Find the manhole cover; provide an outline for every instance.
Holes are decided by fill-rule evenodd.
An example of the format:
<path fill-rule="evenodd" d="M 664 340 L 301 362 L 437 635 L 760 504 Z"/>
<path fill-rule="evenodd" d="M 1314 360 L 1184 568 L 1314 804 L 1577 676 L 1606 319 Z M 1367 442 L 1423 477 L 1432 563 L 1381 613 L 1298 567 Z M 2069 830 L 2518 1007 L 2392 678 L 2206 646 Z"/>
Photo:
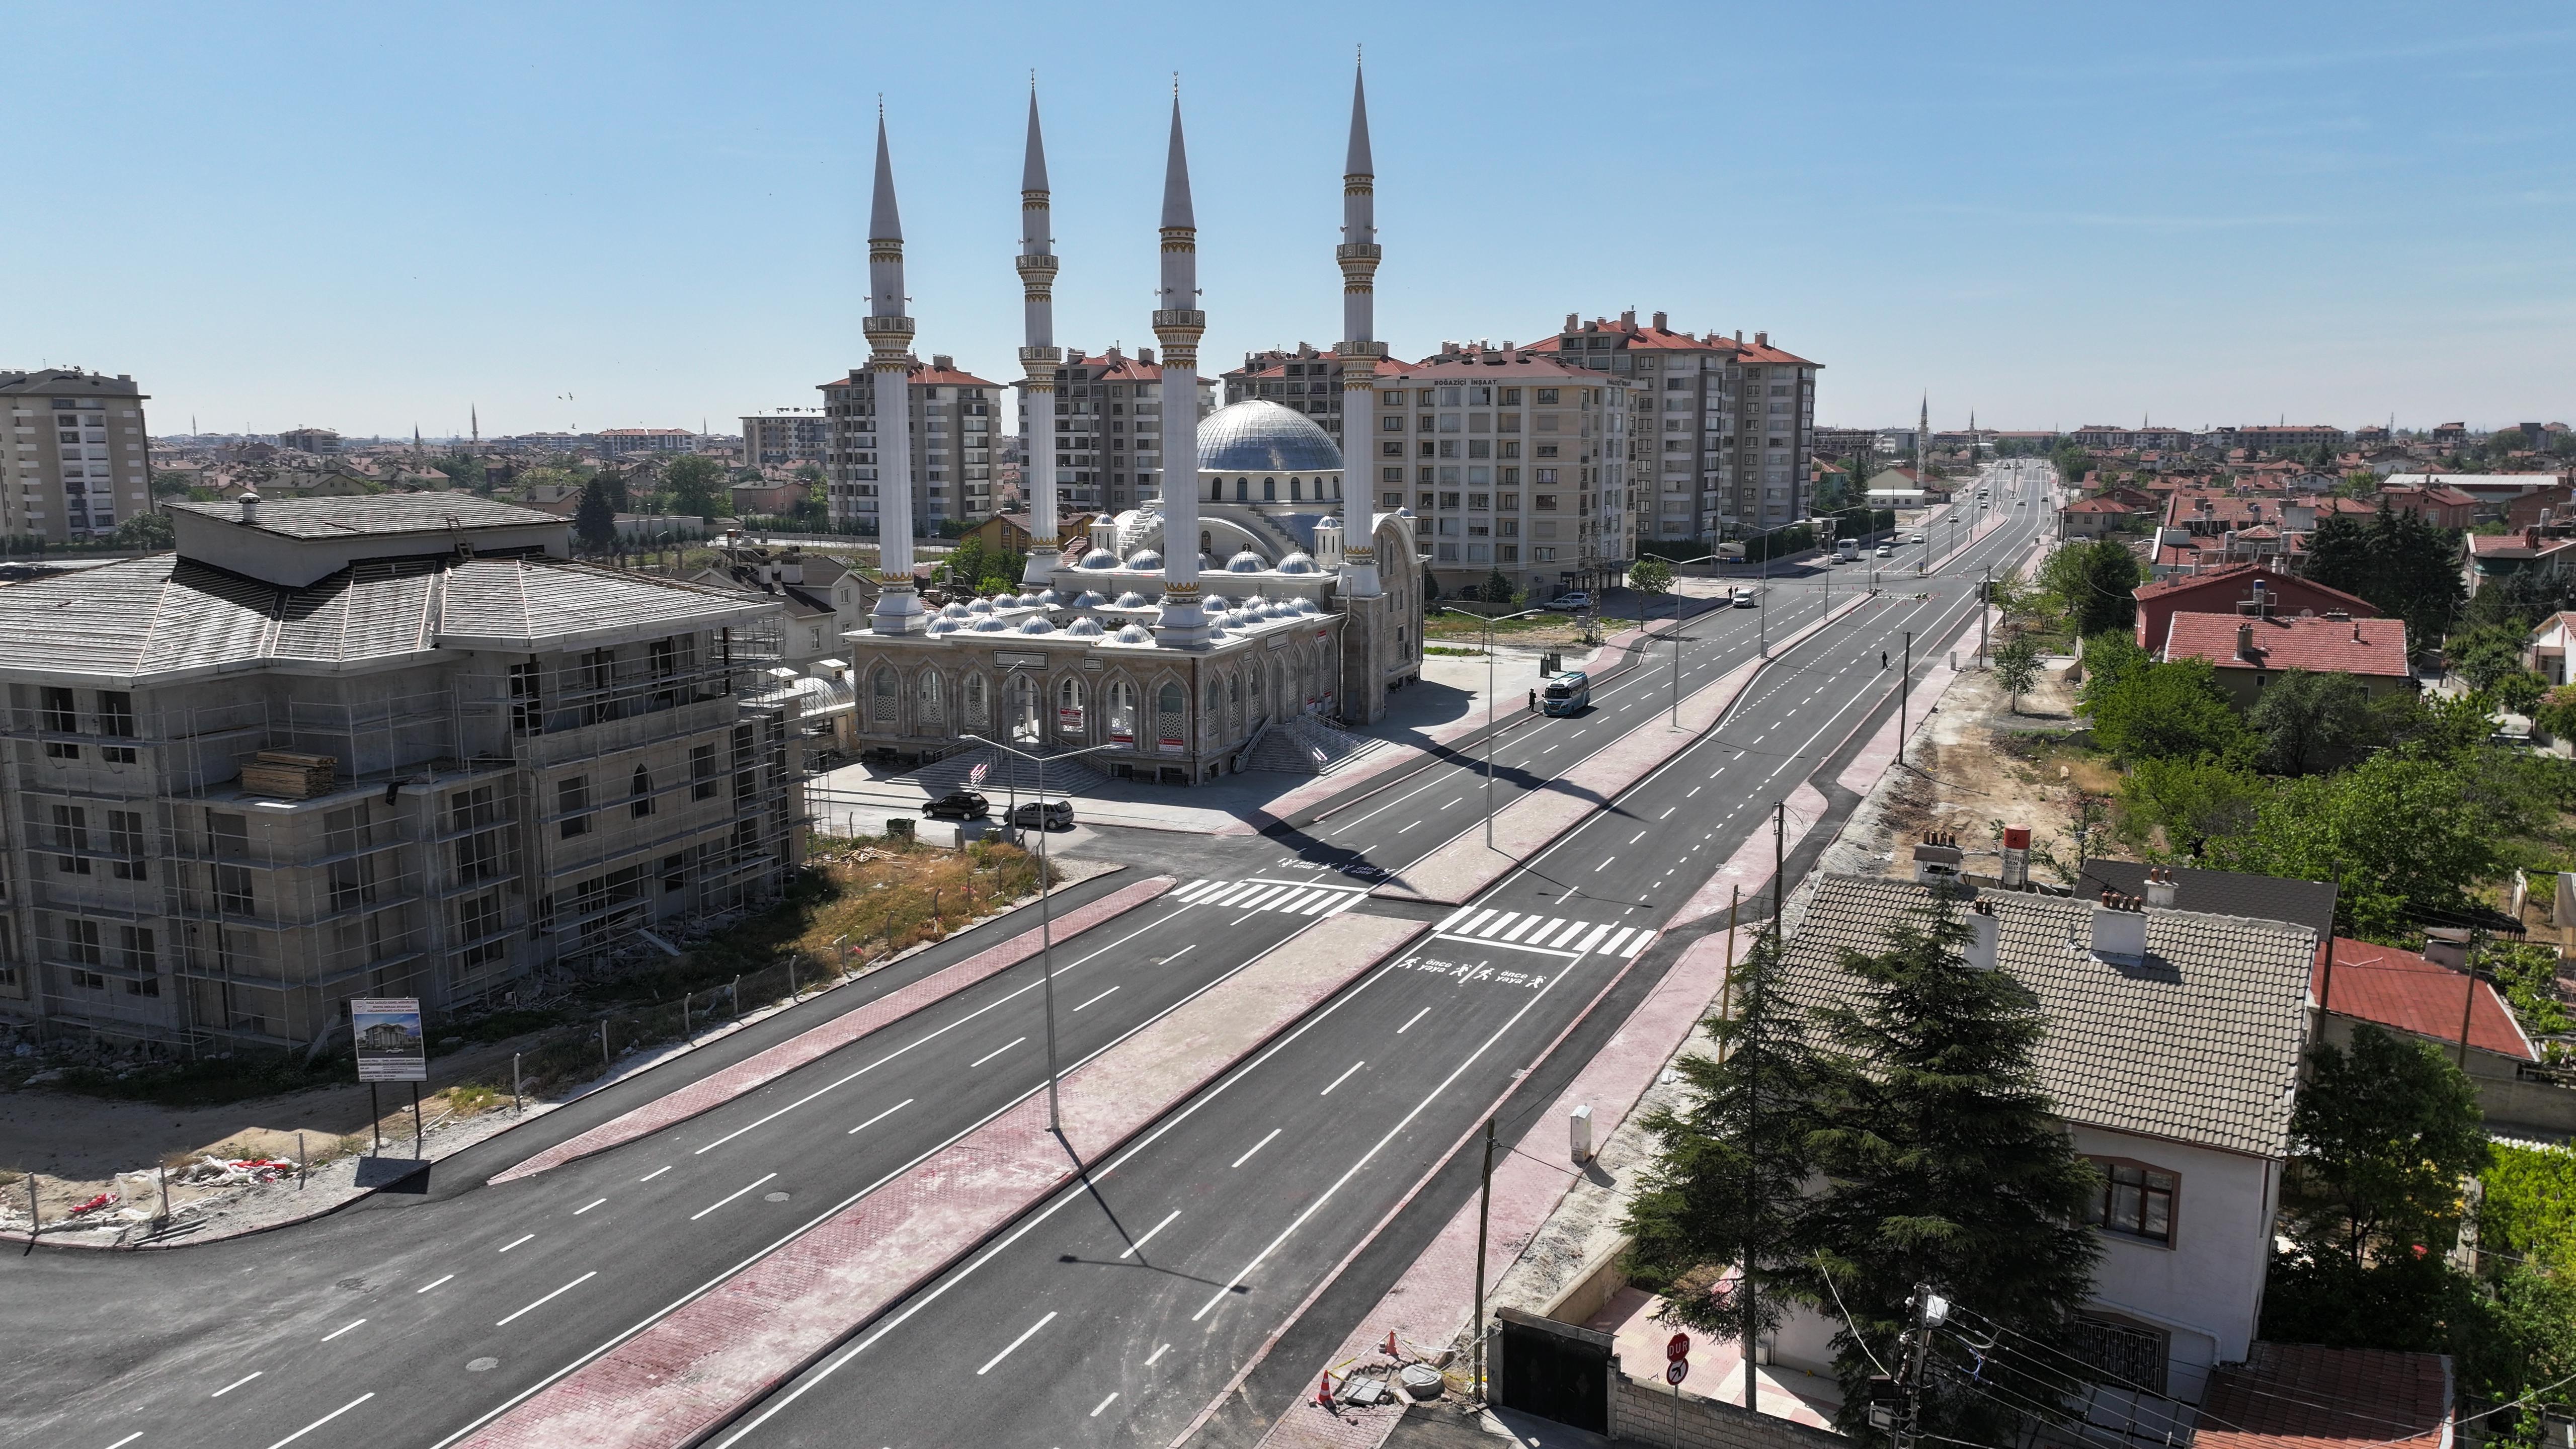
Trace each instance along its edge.
<path fill-rule="evenodd" d="M 765 1194 L 764 1200 L 771 1203 L 785 1202 L 790 1199 L 790 1193 L 783 1191 L 778 1191 Z"/>
<path fill-rule="evenodd" d="M 483 1372 L 491 1370 L 497 1367 L 498 1361 L 497 1357 L 485 1356 L 471 1359 L 466 1366 L 469 1372 Z"/>

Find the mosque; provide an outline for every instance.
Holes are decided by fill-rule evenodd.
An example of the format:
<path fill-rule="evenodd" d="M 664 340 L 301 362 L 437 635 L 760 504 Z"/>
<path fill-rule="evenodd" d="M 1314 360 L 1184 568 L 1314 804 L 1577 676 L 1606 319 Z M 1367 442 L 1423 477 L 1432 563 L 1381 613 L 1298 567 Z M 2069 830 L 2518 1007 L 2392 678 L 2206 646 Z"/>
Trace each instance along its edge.
<path fill-rule="evenodd" d="M 915 324 L 904 312 L 903 245 L 884 124 L 880 116 L 870 228 L 869 376 L 876 430 L 883 586 L 866 628 L 842 635 L 850 653 L 844 743 L 912 759 L 937 758 L 971 733 L 1041 754 L 1100 748 L 1086 763 L 1115 776 L 1196 785 L 1243 766 L 1265 731 L 1379 720 L 1391 689 L 1420 677 L 1423 578 L 1412 513 L 1377 513 L 1365 464 L 1346 492 L 1344 458 L 1329 433 L 1305 416 L 1267 400 L 1242 401 L 1199 416 L 1196 356 L 1207 318 L 1199 308 L 1194 221 L 1179 100 L 1174 96 L 1160 228 L 1160 295 L 1151 322 L 1161 348 L 1162 379 L 1129 409 L 1136 434 L 1159 434 L 1162 487 L 1145 507 L 1094 521 L 1086 536 L 1059 537 L 1053 421 L 1063 351 L 1053 341 L 1049 189 L 1035 93 L 1031 95 L 1024 168 L 1019 271 L 1026 301 L 1025 390 L 1033 547 L 1020 591 L 927 607 L 914 580 L 906 372 Z M 1374 376 L 1387 351 L 1373 336 L 1373 277 L 1379 262 L 1364 92 L 1356 77 L 1344 183 L 1344 241 L 1335 250 L 1344 281 L 1345 436 L 1373 434 Z"/>

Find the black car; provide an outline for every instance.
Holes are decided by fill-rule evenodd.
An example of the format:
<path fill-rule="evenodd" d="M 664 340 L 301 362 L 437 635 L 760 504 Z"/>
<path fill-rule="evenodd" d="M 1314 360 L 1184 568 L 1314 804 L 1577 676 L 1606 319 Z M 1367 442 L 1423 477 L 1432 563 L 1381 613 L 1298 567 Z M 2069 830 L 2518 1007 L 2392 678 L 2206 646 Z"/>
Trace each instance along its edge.
<path fill-rule="evenodd" d="M 982 795 L 968 791 L 958 791 L 926 803 L 921 808 L 924 814 L 931 817 L 961 820 L 975 820 L 988 819 L 991 814 L 990 802 Z"/>
<path fill-rule="evenodd" d="M 1341 873 L 1359 880 L 1374 881 L 1384 879 L 1389 873 L 1386 869 L 1363 860 L 1347 862 L 1338 868 Z"/>
<path fill-rule="evenodd" d="M 1069 800 L 1042 802 L 1033 801 L 1019 805 L 1011 814 L 1011 823 L 1017 827 L 1049 830 L 1070 828 L 1074 820 L 1074 812 Z"/>

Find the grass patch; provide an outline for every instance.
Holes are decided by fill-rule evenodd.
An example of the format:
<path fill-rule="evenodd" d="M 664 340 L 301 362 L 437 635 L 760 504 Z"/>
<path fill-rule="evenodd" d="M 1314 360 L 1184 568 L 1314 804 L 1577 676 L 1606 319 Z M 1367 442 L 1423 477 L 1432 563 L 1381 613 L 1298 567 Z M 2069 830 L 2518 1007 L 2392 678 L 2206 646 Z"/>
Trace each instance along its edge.
<path fill-rule="evenodd" d="M 1423 652 L 1428 655 L 1458 657 L 1482 657 L 1486 651 L 1480 647 L 1454 647 L 1439 645 L 1425 645 Z"/>

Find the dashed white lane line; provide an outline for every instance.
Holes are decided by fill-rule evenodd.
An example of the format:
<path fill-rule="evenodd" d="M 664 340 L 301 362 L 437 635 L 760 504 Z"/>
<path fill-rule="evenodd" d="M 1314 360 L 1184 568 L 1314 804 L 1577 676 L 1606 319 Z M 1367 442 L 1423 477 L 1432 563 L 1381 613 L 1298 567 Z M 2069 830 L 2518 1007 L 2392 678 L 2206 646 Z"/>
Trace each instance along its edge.
<path fill-rule="evenodd" d="M 559 1288 L 530 1303 L 497 1321 L 495 1327 L 501 1327 L 598 1275 L 595 1270 L 583 1274 Z"/>
<path fill-rule="evenodd" d="M 1419 825 L 1422 821 L 1418 820 L 1404 826 L 1398 830 L 1397 835 L 1400 835 Z"/>
<path fill-rule="evenodd" d="M 639 1179 L 638 1182 L 648 1182 L 661 1175 L 671 1170 L 670 1165 L 665 1165 Z"/>
<path fill-rule="evenodd" d="M 1230 1164 L 1230 1169 L 1241 1167 L 1271 1141 L 1281 1134 L 1284 1129 L 1274 1128 Z"/>
<path fill-rule="evenodd" d="M 1632 839 L 1630 843 L 1633 844 L 1641 840 L 1647 832 L 1646 830 L 1640 830 Z"/>
<path fill-rule="evenodd" d="M 986 1374 L 1058 1316 L 1058 1312 L 1050 1311 L 980 1367 L 977 1371 L 977 1377 Z"/>
<path fill-rule="evenodd" d="M 1028 1038 L 1024 1035 L 1002 1046 L 970 1063 L 970 1069 L 981 1066 L 1017 1046 L 1026 1042 Z"/>
<path fill-rule="evenodd" d="M 372 1398 L 376 1395 L 372 1391 L 363 1394 L 271 1445 L 268 1449 L 280 1449 Z"/>
<path fill-rule="evenodd" d="M 1072 1008 L 1073 1011 L 1077 1012 L 1092 1004 L 1094 1004 L 1119 990 L 1119 986 L 1113 986 Z"/>
<path fill-rule="evenodd" d="M 1465 796 L 1460 796 L 1448 802 L 1439 808 L 1444 811 L 1464 800 Z"/>
<path fill-rule="evenodd" d="M 1108 1395 L 1089 1413 L 1088 1417 L 1097 1417 L 1121 1396 L 1118 1391 L 1113 1391 Z"/>
<path fill-rule="evenodd" d="M 576 1210 L 573 1215 L 579 1216 L 603 1204 L 608 1200 L 605 1196 L 591 1202 Z"/>
<path fill-rule="evenodd" d="M 136 1431 L 106 1447 L 108 1449 L 122 1449 L 142 1437 L 142 1431 Z"/>
<path fill-rule="evenodd" d="M 1170 1347 L 1169 1342 L 1160 1345 L 1145 1361 L 1145 1366 L 1152 1366 Z"/>
<path fill-rule="evenodd" d="M 1162 1220 L 1133 1242 L 1119 1256 L 1121 1260 L 1131 1257 L 1141 1250 L 1148 1241 L 1180 1216 L 1179 1210 L 1174 1210 Z"/>
<path fill-rule="evenodd" d="M 221 1397 L 263 1375 L 265 1371 L 255 1371 L 213 1392 L 209 1397 Z"/>
<path fill-rule="evenodd" d="M 451 1273 L 440 1277 L 414 1290 L 416 1295 L 426 1293 L 447 1282 L 452 1280 L 455 1275 Z"/>
<path fill-rule="evenodd" d="M 886 1109 L 848 1130 L 844 1135 L 855 1135 L 914 1103 L 915 1098 L 908 1098 Z"/>
<path fill-rule="evenodd" d="M 1350 1076 L 1365 1066 L 1365 1060 L 1355 1063 L 1338 1076 L 1318 1094 L 1327 1095 Z"/>
<path fill-rule="evenodd" d="M 743 1195 L 751 1192 L 776 1176 L 776 1172 L 771 1172 L 692 1215 L 689 1221 L 695 1221 L 702 1218 Z"/>
<path fill-rule="evenodd" d="M 326 1343 L 353 1330 L 368 1321 L 364 1318 L 360 1318 L 345 1325 L 324 1336 L 320 1341 Z"/>
<path fill-rule="evenodd" d="M 1617 858 L 1615 855 L 1602 860 L 1596 867 L 1596 873 L 1606 868 L 1608 864 L 1612 863 Z"/>
<path fill-rule="evenodd" d="M 1422 1016 L 1426 1014 L 1430 1008 L 1426 1006 L 1416 1012 L 1403 1026 L 1398 1028 L 1397 1034 L 1403 1034 L 1414 1024 L 1418 1023 Z"/>
<path fill-rule="evenodd" d="M 505 1253 L 531 1240 L 535 1235 L 534 1233 L 525 1234 L 500 1248 L 498 1252 Z"/>

